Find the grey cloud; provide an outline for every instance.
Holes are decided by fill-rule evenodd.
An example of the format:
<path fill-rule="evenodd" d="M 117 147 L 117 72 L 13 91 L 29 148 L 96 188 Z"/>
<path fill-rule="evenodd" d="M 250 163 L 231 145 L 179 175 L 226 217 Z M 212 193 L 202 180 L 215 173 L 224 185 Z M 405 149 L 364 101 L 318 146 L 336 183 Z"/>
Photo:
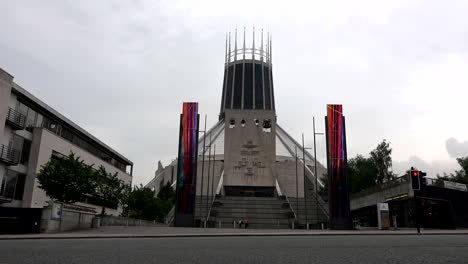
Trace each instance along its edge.
<path fill-rule="evenodd" d="M 291 5 L 291 16 L 247 18 L 241 15 L 215 16 L 226 11 L 224 6 L 203 16 L 192 14 L 191 7 L 195 2 L 152 1 L 122 2 L 84 1 L 0 1 L 0 10 L 5 10 L 0 18 L 4 30 L 0 39 L 0 66 L 15 76 L 15 81 L 135 162 L 135 183 L 146 182 L 152 177 L 158 160 L 166 164 L 176 156 L 178 120 L 182 100 L 192 100 L 200 102 L 200 114 L 208 114 L 208 128 L 216 122 L 220 102 L 224 52 L 224 34 L 236 25 L 265 25 L 273 34 L 273 52 L 275 95 L 279 123 L 299 141 L 303 131 L 309 147 L 312 136 L 311 116 L 316 115 L 317 132 L 324 132 L 325 104 L 343 102 L 347 118 L 348 154 L 367 153 L 384 137 L 395 143 L 402 141 L 401 128 L 410 123 L 416 112 L 414 106 L 402 105 L 399 101 L 401 84 L 407 82 L 407 74 L 420 64 L 437 59 L 447 53 L 462 54 L 468 46 L 464 30 L 468 27 L 467 10 L 460 1 L 425 1 L 413 6 L 396 9 L 386 23 L 378 24 L 353 16 L 347 21 L 329 26 L 327 22 L 313 17 L 295 18 L 294 8 L 306 8 L 299 5 Z M 323 137 L 318 137 L 318 158 L 325 156 Z M 428 168 L 432 166 L 444 166 L 430 163 Z"/>
<path fill-rule="evenodd" d="M 455 158 L 464 156 L 468 156 L 468 141 L 460 142 L 456 139 L 452 137 L 452 138 L 447 139 L 446 144 L 446 149 L 450 157 Z"/>
<path fill-rule="evenodd" d="M 427 162 L 420 158 L 416 156 L 411 156 L 408 160 L 404 161 L 393 161 L 393 171 L 399 175 L 403 175 L 406 171 L 410 169 L 410 167 L 414 167 L 419 170 L 427 172 L 428 177 L 433 177 L 433 178 L 437 176 L 437 174 L 441 175 L 444 173 L 452 173 L 457 166 L 457 162 L 453 159 L 447 160 L 442 160 Z"/>

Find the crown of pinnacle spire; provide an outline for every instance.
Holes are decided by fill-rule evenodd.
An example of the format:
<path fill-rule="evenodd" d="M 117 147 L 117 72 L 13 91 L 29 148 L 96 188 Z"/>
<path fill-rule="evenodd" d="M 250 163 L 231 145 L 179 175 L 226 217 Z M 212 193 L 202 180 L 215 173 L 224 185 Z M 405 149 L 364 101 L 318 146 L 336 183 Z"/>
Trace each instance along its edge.
<path fill-rule="evenodd" d="M 264 31 L 262 27 L 261 32 L 258 37 L 255 33 L 255 27 L 252 28 L 252 47 L 247 47 L 246 43 L 247 39 L 246 32 L 246 26 L 243 29 L 243 38 L 241 43 L 239 43 L 240 47 L 239 49 L 238 45 L 237 28 L 234 29 L 234 43 L 232 43 L 231 38 L 231 32 L 228 33 L 226 46 L 227 51 L 226 60 L 226 64 L 239 60 L 239 59 L 244 60 L 248 59 L 253 60 L 261 61 L 265 63 L 271 64 L 271 36 L 269 32 L 267 32 L 267 39 L 265 44 L 264 39 Z M 259 41 L 255 40 L 259 37 Z M 260 43 L 260 45 L 257 44 Z"/>

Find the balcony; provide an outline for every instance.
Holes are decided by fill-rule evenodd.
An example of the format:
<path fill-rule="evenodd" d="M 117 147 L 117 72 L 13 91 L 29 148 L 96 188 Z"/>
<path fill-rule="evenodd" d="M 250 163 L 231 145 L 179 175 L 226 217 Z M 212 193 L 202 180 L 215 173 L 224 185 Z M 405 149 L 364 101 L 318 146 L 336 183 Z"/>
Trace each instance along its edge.
<path fill-rule="evenodd" d="M 6 120 L 7 125 L 8 124 L 16 130 L 21 130 L 25 128 L 26 120 L 26 116 L 15 110 L 16 109 L 9 108 Z"/>
<path fill-rule="evenodd" d="M 11 146 L 4 145 L 0 145 L 0 162 L 2 162 L 8 165 L 15 165 L 19 164 L 20 156 L 20 151 L 15 149 Z"/>

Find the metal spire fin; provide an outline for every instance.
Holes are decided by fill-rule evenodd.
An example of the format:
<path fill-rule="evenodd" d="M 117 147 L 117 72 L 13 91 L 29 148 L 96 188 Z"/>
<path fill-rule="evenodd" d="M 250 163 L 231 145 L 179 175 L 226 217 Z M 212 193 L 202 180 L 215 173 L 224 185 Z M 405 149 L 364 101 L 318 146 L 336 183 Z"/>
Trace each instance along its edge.
<path fill-rule="evenodd" d="M 255 58 L 255 25 L 253 28 L 253 39 L 252 54 L 252 59 L 254 62 Z"/>
<path fill-rule="evenodd" d="M 263 51 L 264 50 L 263 47 L 264 49 L 263 44 L 264 46 L 263 39 L 263 33 L 264 35 L 263 30 L 263 29 L 262 27 L 261 34 L 261 50 L 260 54 L 261 52 L 260 58 L 263 63 L 263 56 L 264 58 L 263 54 L 264 56 Z"/>
<path fill-rule="evenodd" d="M 269 43 L 270 35 L 268 31 L 267 36 L 266 51 L 266 63 L 269 63 Z"/>
<path fill-rule="evenodd" d="M 272 62 L 272 36 L 270 36 L 270 43 L 269 54 L 270 60 L 269 58 L 270 64 L 271 66 Z"/>
<path fill-rule="evenodd" d="M 228 36 L 229 40 L 228 49 L 229 49 L 228 54 L 228 63 L 230 62 L 231 54 L 231 32 L 229 32 L 229 38 Z"/>
<path fill-rule="evenodd" d="M 238 60 L 237 59 L 237 28 L 236 26 L 235 33 L 235 39 L 234 54 L 234 61 Z"/>
<path fill-rule="evenodd" d="M 227 49 L 228 45 L 228 37 L 226 33 L 225 40 L 225 64 L 227 64 L 228 53 Z"/>
<path fill-rule="evenodd" d="M 243 60 L 245 60 L 246 48 L 245 41 L 246 37 L 245 33 L 246 29 L 244 25 L 243 40 Z"/>

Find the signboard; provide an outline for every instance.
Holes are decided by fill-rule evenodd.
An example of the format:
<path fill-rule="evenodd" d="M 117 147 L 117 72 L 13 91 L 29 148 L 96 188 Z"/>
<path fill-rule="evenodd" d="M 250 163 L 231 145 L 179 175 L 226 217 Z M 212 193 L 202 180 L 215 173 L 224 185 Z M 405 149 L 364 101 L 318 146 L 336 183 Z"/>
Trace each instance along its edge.
<path fill-rule="evenodd" d="M 378 225 L 379 229 L 389 229 L 390 225 L 389 208 L 389 207 L 388 203 L 378 203 L 377 206 L 378 221 Z"/>
<path fill-rule="evenodd" d="M 447 181 L 443 181 L 444 183 L 444 188 L 456 190 L 461 191 L 467 192 L 467 188 L 466 184 L 463 184 L 455 182 Z"/>
<path fill-rule="evenodd" d="M 388 203 L 378 203 L 379 210 L 382 211 L 387 211 L 389 210 L 389 206 Z"/>
<path fill-rule="evenodd" d="M 60 220 L 61 218 L 63 206 L 63 204 L 61 203 L 54 202 L 52 205 L 51 215 L 51 219 L 56 220 Z"/>

